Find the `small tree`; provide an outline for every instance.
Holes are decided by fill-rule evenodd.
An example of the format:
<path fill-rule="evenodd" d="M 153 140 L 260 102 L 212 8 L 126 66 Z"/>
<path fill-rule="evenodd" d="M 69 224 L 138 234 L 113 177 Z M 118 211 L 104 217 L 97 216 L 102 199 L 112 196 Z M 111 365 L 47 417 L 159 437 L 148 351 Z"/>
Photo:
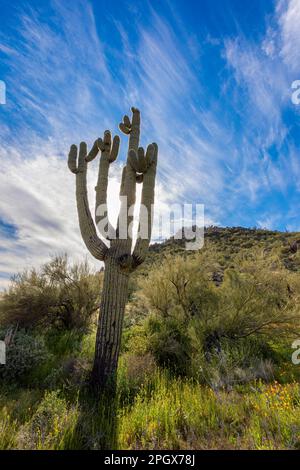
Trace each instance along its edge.
<path fill-rule="evenodd" d="M 108 220 L 106 206 L 109 165 L 117 159 L 120 139 L 117 135 L 112 139 L 109 131 L 105 131 L 103 139 L 97 139 L 88 155 L 86 142 L 81 142 L 77 165 L 77 147 L 73 144 L 70 149 L 68 163 L 69 169 L 76 174 L 76 195 L 79 224 L 82 237 L 90 253 L 97 259 L 105 263 L 104 281 L 96 341 L 94 362 L 92 374 L 92 383 L 95 389 L 99 390 L 104 388 L 108 383 L 113 383 L 118 361 L 125 305 L 128 297 L 128 284 L 129 274 L 144 261 L 150 243 L 152 222 L 152 206 L 154 202 L 154 191 L 158 149 L 155 143 L 149 145 L 145 154 L 143 148 L 139 147 L 140 125 L 140 113 L 136 108 L 132 108 L 132 121 L 126 115 L 119 127 L 121 131 L 129 136 L 129 141 L 126 165 L 123 169 L 120 192 L 121 200 L 121 206 L 116 229 L 112 227 Z M 97 185 L 95 189 L 96 193 L 96 208 L 95 221 L 102 237 L 109 242 L 109 247 L 98 236 L 89 208 L 87 193 L 87 164 L 96 157 L 99 151 L 101 152 Z M 137 183 L 143 183 L 139 227 L 139 232 L 136 243 L 132 252 L 132 233 L 133 213 L 132 209 L 135 203 Z M 141 236 L 141 226 L 147 224 L 147 236 Z M 126 219 L 125 230 L 124 235 L 124 223 Z"/>
<path fill-rule="evenodd" d="M 186 333 L 195 345 L 195 349 L 202 349 L 207 358 L 213 350 L 221 352 L 223 342 L 232 346 L 246 339 L 258 339 L 266 343 L 270 341 L 299 337 L 300 320 L 299 303 L 300 282 L 298 273 L 288 272 L 273 255 L 266 256 L 255 251 L 236 257 L 224 273 L 224 279 L 220 286 L 216 286 L 212 276 L 216 266 L 216 258 L 206 250 L 202 250 L 191 257 L 169 256 L 154 269 L 142 281 L 138 296 L 153 314 L 146 325 L 150 331 L 150 348 L 155 355 L 161 357 L 170 350 L 180 357 L 179 350 L 186 352 Z M 172 337 L 177 339 L 177 343 L 167 340 Z M 177 333 L 182 332 L 182 336 Z"/>
<path fill-rule="evenodd" d="M 69 329 L 87 327 L 99 304 L 99 276 L 92 272 L 87 262 L 70 265 L 67 256 L 56 256 L 49 262 L 43 265 L 40 270 L 33 269 L 20 273 L 13 278 L 10 287 L 3 295 L 0 301 L 0 325 L 4 326 L 17 324 L 21 327 L 29 328 L 39 326 L 53 326 Z"/>

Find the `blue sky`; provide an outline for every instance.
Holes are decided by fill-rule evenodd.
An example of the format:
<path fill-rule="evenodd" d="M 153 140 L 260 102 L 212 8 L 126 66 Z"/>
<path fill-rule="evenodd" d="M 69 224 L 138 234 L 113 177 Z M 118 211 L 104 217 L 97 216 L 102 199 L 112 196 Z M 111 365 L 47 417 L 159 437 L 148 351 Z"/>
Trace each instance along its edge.
<path fill-rule="evenodd" d="M 67 169 L 66 161 L 69 145 L 85 140 L 90 144 L 108 128 L 117 134 L 119 121 L 132 105 L 140 108 L 143 121 L 142 144 L 146 145 L 154 140 L 159 144 L 159 163 L 157 191 L 157 203 L 163 210 L 175 202 L 195 202 L 205 204 L 206 224 L 254 226 L 280 230 L 300 231 L 299 209 L 300 175 L 300 107 L 291 102 L 291 83 L 300 79 L 300 0 L 254 0 L 247 2 L 240 0 L 114 1 L 48 0 L 16 1 L 1 0 L 0 79 L 7 83 L 6 105 L 0 105 L 0 188 L 0 287 L 5 285 L 10 275 L 26 266 L 40 264 L 51 254 L 66 251 L 73 257 L 79 257 L 87 253 L 79 236 L 74 196 L 74 179 Z M 110 190 L 112 211 L 116 213 L 117 187 L 121 164 L 126 154 L 126 139 L 122 138 L 121 155 L 112 172 Z M 91 197 L 97 170 L 97 163 L 90 168 Z"/>

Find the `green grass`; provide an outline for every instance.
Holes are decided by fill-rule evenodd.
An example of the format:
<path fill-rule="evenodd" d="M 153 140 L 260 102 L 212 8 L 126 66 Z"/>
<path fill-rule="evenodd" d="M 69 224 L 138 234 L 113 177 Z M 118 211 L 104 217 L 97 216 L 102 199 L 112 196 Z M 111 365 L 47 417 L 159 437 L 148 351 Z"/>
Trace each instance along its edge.
<path fill-rule="evenodd" d="M 174 380 L 159 376 L 154 390 L 150 396 L 143 390 L 138 394 L 132 407 L 124 410 L 120 413 L 119 432 L 119 447 L 129 449 L 212 449 L 216 448 L 233 449 L 241 448 L 246 449 L 269 449 L 298 448 L 300 444 L 300 413 L 299 384 L 280 385 L 276 384 L 264 385 L 259 383 L 251 387 L 229 392 L 221 391 L 217 393 L 206 387 L 179 380 Z"/>
<path fill-rule="evenodd" d="M 141 386 L 130 404 L 122 404 L 118 398 L 113 402 L 107 399 L 97 404 L 89 401 L 86 396 L 69 402 L 62 391 L 47 391 L 42 394 L 35 390 L 22 390 L 13 398 L 1 395 L 0 434 L 0 449 L 22 448 L 31 449 L 120 448 L 125 449 L 300 449 L 300 387 L 298 383 L 282 384 L 275 382 L 266 385 L 261 382 L 236 387 L 230 391 L 220 390 L 216 392 L 208 387 L 186 380 L 172 378 L 167 374 L 158 370 L 150 380 Z"/>

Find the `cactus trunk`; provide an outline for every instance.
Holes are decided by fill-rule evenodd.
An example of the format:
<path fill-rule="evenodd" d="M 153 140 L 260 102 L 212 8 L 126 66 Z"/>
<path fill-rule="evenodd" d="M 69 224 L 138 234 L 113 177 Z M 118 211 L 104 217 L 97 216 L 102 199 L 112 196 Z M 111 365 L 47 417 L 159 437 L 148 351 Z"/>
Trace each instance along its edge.
<path fill-rule="evenodd" d="M 121 270 L 117 260 L 121 254 L 122 245 L 120 240 L 119 247 L 116 243 L 114 253 L 109 256 L 105 263 L 105 267 L 103 287 L 97 331 L 94 362 L 92 373 L 92 383 L 95 389 L 102 389 L 107 385 L 113 389 L 114 385 L 120 347 L 122 329 L 125 307 L 128 296 L 128 282 L 129 278 L 128 274 Z"/>

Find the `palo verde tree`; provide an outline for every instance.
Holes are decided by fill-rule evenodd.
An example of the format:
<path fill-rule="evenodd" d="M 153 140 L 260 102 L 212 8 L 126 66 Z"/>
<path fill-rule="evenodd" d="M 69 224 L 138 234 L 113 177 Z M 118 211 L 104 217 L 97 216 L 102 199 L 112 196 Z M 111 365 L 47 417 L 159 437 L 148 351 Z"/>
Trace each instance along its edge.
<path fill-rule="evenodd" d="M 78 159 L 76 145 L 71 145 L 68 161 L 69 169 L 76 174 L 76 195 L 79 223 L 81 234 L 87 248 L 95 258 L 105 263 L 103 287 L 96 341 L 94 363 L 92 373 L 92 384 L 97 391 L 103 389 L 108 385 L 114 383 L 115 373 L 117 368 L 125 306 L 128 296 L 128 282 L 130 273 L 138 267 L 145 259 L 149 246 L 151 235 L 155 182 L 158 148 L 156 143 L 149 144 L 145 153 L 143 148 L 139 147 L 140 127 L 140 113 L 138 109 L 132 107 L 132 119 L 125 115 L 123 121 L 119 126 L 120 130 L 129 137 L 129 141 L 126 164 L 123 169 L 120 191 L 121 206 L 116 228 L 112 227 L 108 219 L 107 210 L 107 193 L 109 166 L 117 159 L 120 141 L 120 137 L 116 136 L 112 139 L 110 131 L 105 131 L 103 139 L 97 139 L 88 154 L 86 142 L 80 142 Z M 101 151 L 98 179 L 95 189 L 96 193 L 96 208 L 95 221 L 102 238 L 98 237 L 95 225 L 90 212 L 87 191 L 87 166 L 97 155 Z M 133 210 L 136 199 L 136 183 L 143 184 L 139 220 L 139 227 L 135 246 L 132 247 Z"/>

